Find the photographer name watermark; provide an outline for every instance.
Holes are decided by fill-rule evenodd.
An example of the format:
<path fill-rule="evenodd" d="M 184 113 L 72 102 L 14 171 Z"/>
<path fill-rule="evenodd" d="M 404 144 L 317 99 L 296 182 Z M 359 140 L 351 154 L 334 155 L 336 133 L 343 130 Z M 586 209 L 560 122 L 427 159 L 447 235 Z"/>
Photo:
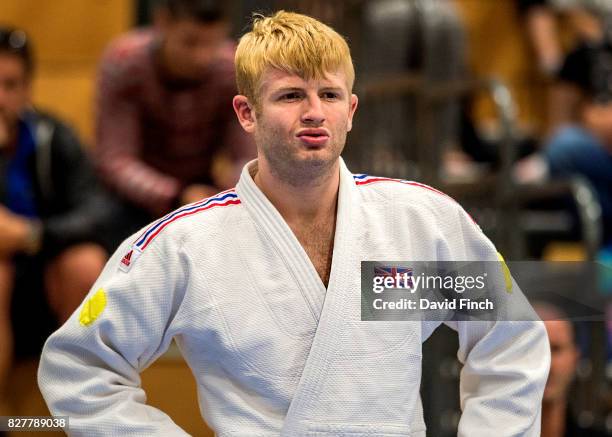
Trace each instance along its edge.
<path fill-rule="evenodd" d="M 612 315 L 612 303 L 608 304 L 612 291 L 612 267 L 595 262 L 571 263 L 532 261 L 506 263 L 501 259 L 497 261 L 454 261 L 450 262 L 416 261 L 362 261 L 361 266 L 361 319 L 372 321 L 380 320 L 419 321 L 488 320 L 492 321 L 503 320 L 527 321 L 539 319 L 533 310 L 530 302 L 547 301 L 563 306 L 569 317 L 575 320 L 605 320 L 607 312 Z"/>

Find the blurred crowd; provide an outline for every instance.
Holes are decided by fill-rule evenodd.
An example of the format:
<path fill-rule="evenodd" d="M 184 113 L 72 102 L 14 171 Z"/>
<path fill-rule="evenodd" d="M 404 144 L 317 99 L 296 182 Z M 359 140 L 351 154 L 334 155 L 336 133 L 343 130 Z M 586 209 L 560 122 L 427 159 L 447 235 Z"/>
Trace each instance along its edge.
<path fill-rule="evenodd" d="M 179 206 L 200 200 L 233 186 L 243 165 L 256 156 L 254 145 L 236 121 L 231 104 L 235 91 L 233 56 L 235 35 L 250 11 L 284 8 L 310 13 L 342 28 L 350 36 L 362 89 L 366 95 L 359 121 L 368 132 L 356 131 L 351 139 L 353 171 L 371 171 L 404 178 L 425 176 L 426 157 L 415 152 L 427 139 L 426 153 L 433 153 L 437 181 L 443 184 L 482 165 L 499 172 L 504 158 L 504 143 L 484 132 L 470 109 L 471 94 L 450 92 L 441 104 L 411 104 L 407 96 L 454 81 L 460 85 L 473 78 L 466 62 L 465 24 L 450 0 L 345 0 L 336 4 L 320 1 L 242 1 L 230 8 L 226 2 L 198 0 L 165 0 L 151 8 L 152 24 L 134 29 L 111 42 L 100 60 L 96 78 L 95 135 L 92 147 L 85 147 L 67 122 L 32 105 L 31 84 L 37 69 L 31 39 L 23 30 L 9 25 L 0 26 L 0 341 L 0 416 L 6 411 L 4 397 L 14 350 L 20 352 L 20 330 L 32 331 L 34 315 L 42 311 L 49 322 L 38 336 L 23 336 L 35 354 L 50 329 L 66 320 L 77 308 L 116 246 L 124 239 Z M 519 134 L 513 130 L 507 183 L 515 187 L 543 187 L 551 183 L 581 178 L 591 190 L 596 204 L 598 256 L 612 251 L 612 2 L 608 0 L 516 0 L 516 10 L 530 47 L 539 82 L 548 96 L 545 130 L 537 134 Z M 580 354 L 573 328 L 561 322 L 548 326 L 553 354 L 553 368 L 545 399 L 543 436 L 598 435 L 591 421 L 566 409 Z M 402 98 L 384 99 L 383 116 L 394 124 L 378 128 L 365 117 L 376 119 L 374 97 L 383 83 Z M 581 217 L 563 196 L 552 201 L 556 209 L 567 210 L 572 221 Z M 431 137 L 419 136 L 424 113 L 435 125 Z M 570 225 L 566 237 L 580 242 L 585 236 Z M 612 416 L 601 416 L 600 425 L 606 420 L 612 429 Z"/>

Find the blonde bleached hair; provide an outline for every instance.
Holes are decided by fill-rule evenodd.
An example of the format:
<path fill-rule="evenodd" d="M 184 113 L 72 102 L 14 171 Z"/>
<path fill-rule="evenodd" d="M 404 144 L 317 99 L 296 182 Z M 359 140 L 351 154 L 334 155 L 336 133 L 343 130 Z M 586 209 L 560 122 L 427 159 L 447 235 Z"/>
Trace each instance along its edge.
<path fill-rule="evenodd" d="M 322 78 L 328 73 L 344 70 L 348 90 L 352 91 L 355 75 L 349 48 L 344 38 L 330 27 L 311 17 L 281 10 L 269 17 L 255 13 L 251 31 L 242 36 L 238 45 L 235 57 L 236 78 L 238 91 L 256 104 L 261 84 L 261 79 L 267 68 L 273 68 L 297 75 L 307 80 Z"/>

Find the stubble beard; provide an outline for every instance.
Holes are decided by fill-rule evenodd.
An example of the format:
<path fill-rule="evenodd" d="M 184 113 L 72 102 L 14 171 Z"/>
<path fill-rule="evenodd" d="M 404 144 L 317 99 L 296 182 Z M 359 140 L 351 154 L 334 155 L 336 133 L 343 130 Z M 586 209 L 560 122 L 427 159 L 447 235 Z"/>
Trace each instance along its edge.
<path fill-rule="evenodd" d="M 273 129 L 263 129 L 268 135 L 257 135 L 256 140 L 268 164 L 270 171 L 275 178 L 294 187 L 315 186 L 326 181 L 333 169 L 344 147 L 346 136 L 336 133 L 331 137 L 327 146 L 328 150 L 323 154 L 312 154 L 305 158 L 299 158 L 294 144 L 289 145 L 282 141 L 283 137 L 282 133 Z"/>

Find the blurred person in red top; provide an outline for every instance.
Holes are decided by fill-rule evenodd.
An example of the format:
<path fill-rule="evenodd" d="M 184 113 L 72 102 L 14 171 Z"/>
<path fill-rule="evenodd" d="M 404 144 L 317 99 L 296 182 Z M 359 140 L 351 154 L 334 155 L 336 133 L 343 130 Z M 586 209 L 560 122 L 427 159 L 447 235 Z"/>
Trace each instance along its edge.
<path fill-rule="evenodd" d="M 114 245 L 149 222 L 179 205 L 196 201 L 233 186 L 244 163 L 255 156 L 255 147 L 233 116 L 232 99 L 236 92 L 233 62 L 235 43 L 229 39 L 229 25 L 221 2 L 210 0 L 167 0 L 155 10 L 153 27 L 129 32 L 110 44 L 100 64 L 97 101 L 96 156 L 101 175 L 116 197 L 111 215 L 113 219 L 108 234 Z"/>

